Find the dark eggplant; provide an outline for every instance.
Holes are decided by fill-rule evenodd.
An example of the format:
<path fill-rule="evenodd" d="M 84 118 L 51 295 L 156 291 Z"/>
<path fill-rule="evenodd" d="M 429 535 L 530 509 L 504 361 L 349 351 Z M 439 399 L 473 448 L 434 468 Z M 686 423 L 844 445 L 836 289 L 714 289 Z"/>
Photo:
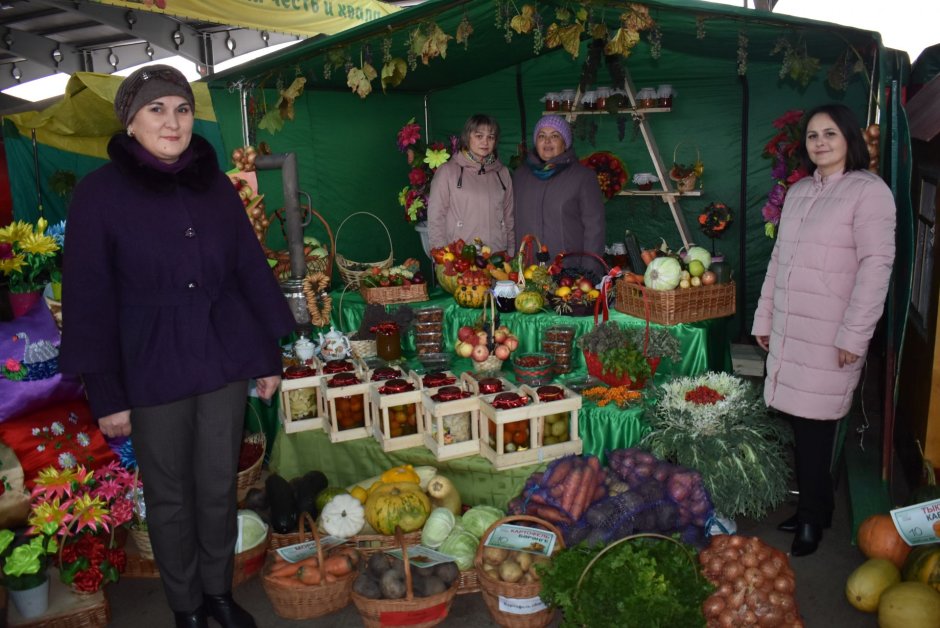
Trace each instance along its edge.
<path fill-rule="evenodd" d="M 274 532 L 282 534 L 292 533 L 297 531 L 298 512 L 291 487 L 287 480 L 277 474 L 271 473 L 265 481 L 265 489 L 271 509 L 271 524 Z"/>

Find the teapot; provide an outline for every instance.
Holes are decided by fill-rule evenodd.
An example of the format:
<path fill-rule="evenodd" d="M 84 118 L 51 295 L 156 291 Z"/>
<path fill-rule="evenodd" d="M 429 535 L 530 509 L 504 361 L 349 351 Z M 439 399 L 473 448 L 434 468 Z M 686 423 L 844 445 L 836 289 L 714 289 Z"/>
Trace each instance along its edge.
<path fill-rule="evenodd" d="M 336 330 L 332 325 L 329 332 L 325 335 L 321 333 L 319 335 L 318 351 L 325 360 L 335 360 L 348 358 L 351 352 L 350 344 L 348 338 L 341 332 Z"/>

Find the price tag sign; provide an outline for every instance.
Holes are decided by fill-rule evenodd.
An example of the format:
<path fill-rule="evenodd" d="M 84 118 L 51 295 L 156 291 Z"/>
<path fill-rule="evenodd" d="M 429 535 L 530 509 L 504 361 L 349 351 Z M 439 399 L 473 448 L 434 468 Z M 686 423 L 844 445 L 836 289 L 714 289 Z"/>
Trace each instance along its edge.
<path fill-rule="evenodd" d="M 286 561 L 290 563 L 295 563 L 317 554 L 317 546 L 315 541 L 311 540 L 303 543 L 282 547 L 276 550 L 277 554 Z M 345 539 L 329 536 L 321 537 L 324 552 L 333 547 L 340 545 L 345 542 Z"/>
<path fill-rule="evenodd" d="M 906 507 L 892 510 L 891 515 L 897 530 L 903 540 L 911 546 L 940 542 L 940 499 L 937 499 Z"/>
<path fill-rule="evenodd" d="M 499 596 L 499 610 L 511 614 L 526 615 L 536 613 L 548 608 L 538 596 L 530 598 L 510 598 Z"/>
<path fill-rule="evenodd" d="M 522 551 L 538 555 L 549 557 L 553 554 L 556 537 L 554 533 L 546 530 L 514 525 L 503 524 L 496 528 L 486 539 L 485 546 L 515 551 Z"/>
<path fill-rule="evenodd" d="M 455 562 L 454 558 L 450 556 L 422 546 L 415 545 L 408 547 L 408 554 L 409 560 L 412 566 L 423 567 L 428 567 L 444 563 Z M 400 560 L 403 560 L 402 549 L 393 549 L 385 551 L 386 554 L 393 556 Z"/>

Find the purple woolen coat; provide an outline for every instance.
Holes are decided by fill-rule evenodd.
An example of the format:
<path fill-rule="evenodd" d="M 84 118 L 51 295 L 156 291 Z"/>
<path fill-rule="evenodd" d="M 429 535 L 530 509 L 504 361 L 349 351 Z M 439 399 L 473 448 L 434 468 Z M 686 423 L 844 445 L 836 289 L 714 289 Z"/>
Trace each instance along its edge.
<path fill-rule="evenodd" d="M 194 134 L 190 146 L 175 164 L 167 165 L 155 159 L 133 139 L 116 134 L 108 145 L 111 162 L 83 178 L 75 188 L 68 216 L 63 274 L 63 334 L 60 357 L 61 371 L 83 375 L 92 410 L 97 418 L 130 408 L 162 404 L 211 391 L 238 380 L 279 374 L 282 367 L 278 340 L 294 330 L 295 321 L 264 256 L 238 196 L 226 175 L 220 170 L 214 150 L 206 140 Z"/>
<path fill-rule="evenodd" d="M 527 155 L 526 162 L 518 167 L 513 176 L 513 185 L 515 200 L 515 233 L 517 251 L 525 235 L 534 234 L 543 245 L 547 246 L 552 257 L 560 253 L 589 252 L 603 257 L 605 251 L 606 235 L 606 221 L 603 197 L 594 171 L 582 165 L 578 160 L 572 147 L 550 162 L 564 168 L 544 181 L 533 174 L 532 166 L 538 168 L 544 165 L 534 149 Z"/>
<path fill-rule="evenodd" d="M 867 171 L 852 171 L 823 178 L 817 173 L 794 184 L 787 193 L 777 238 L 756 309 L 752 331 L 755 336 L 770 336 L 764 394 L 767 405 L 802 418 L 831 420 L 842 418 L 849 411 L 874 329 L 883 312 L 895 253 L 896 208 L 891 191 L 879 177 Z M 862 357 L 853 364 L 838 367 L 839 348 Z"/>

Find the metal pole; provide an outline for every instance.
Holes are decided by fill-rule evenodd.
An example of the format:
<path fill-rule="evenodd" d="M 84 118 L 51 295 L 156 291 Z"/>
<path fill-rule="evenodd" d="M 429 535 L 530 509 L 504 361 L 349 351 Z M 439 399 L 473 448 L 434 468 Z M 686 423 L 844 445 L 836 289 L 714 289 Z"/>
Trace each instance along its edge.
<path fill-rule="evenodd" d="M 299 201 L 299 186 L 296 153 L 282 153 L 267 155 L 257 155 L 255 162 L 256 170 L 282 169 L 282 183 L 284 198 L 287 243 L 290 260 L 291 274 L 292 279 L 303 279 L 306 275 L 306 266 L 303 245 L 303 228 L 301 212 Z"/>
<path fill-rule="evenodd" d="M 41 178 L 38 151 L 38 146 L 36 130 L 34 127 L 31 132 L 35 178 L 35 182 L 37 199 L 37 206 L 39 214 L 39 217 L 43 217 L 44 212 L 41 185 Z"/>

